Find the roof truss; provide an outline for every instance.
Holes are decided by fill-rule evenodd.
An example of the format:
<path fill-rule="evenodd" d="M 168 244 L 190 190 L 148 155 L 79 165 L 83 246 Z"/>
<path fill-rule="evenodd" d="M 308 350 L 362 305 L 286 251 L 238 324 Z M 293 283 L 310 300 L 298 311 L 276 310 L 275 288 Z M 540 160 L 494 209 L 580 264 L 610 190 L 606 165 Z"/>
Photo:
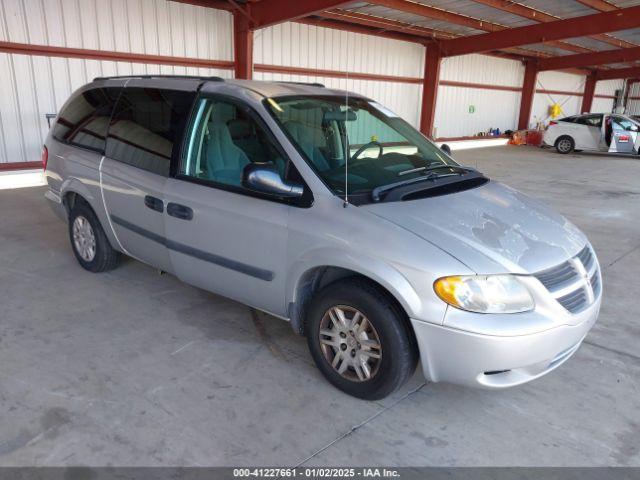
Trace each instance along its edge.
<path fill-rule="evenodd" d="M 503 30 L 486 34 L 464 37 L 441 42 L 441 46 L 444 56 L 451 56 L 485 52 L 486 51 L 531 44 L 604 33 L 621 30 L 635 28 L 640 26 L 640 6 L 627 8 L 567 19 Z"/>
<path fill-rule="evenodd" d="M 640 47 L 622 49 L 565 56 L 553 57 L 542 59 L 538 62 L 538 70 L 542 71 L 547 70 L 561 70 L 567 68 L 577 68 L 616 63 L 633 62 L 640 59 Z"/>
<path fill-rule="evenodd" d="M 296 1 L 286 0 L 268 0 L 270 1 L 252 2 L 246 3 L 243 9 L 245 14 L 250 18 L 252 28 L 257 29 L 267 27 L 276 24 L 295 20 L 315 14 L 324 10 L 336 8 L 351 2 L 343 0 L 300 0 Z M 230 0 L 237 8 L 242 9 L 242 7 L 234 1 Z"/>
<path fill-rule="evenodd" d="M 486 32 L 497 32 L 511 30 L 505 26 L 434 7 L 407 0 L 368 0 L 368 2 L 377 5 L 424 17 L 442 21 Z M 582 53 L 590 51 L 589 49 L 568 43 L 555 41 L 548 41 L 550 45 L 575 53 Z M 531 43 L 541 43 L 539 42 L 528 42 Z"/>
<path fill-rule="evenodd" d="M 542 23 L 546 23 L 554 21 L 561 20 L 561 18 L 555 16 L 528 6 L 508 0 L 472 0 L 475 2 L 506 12 L 525 18 Z M 619 48 L 630 48 L 638 45 L 615 38 L 605 34 L 595 34 L 588 37 L 597 40 L 606 44 L 615 46 Z"/>
<path fill-rule="evenodd" d="M 602 70 L 598 71 L 596 75 L 597 80 L 623 79 L 627 79 L 631 78 L 640 77 L 640 67 L 629 67 L 631 68 L 617 69 L 612 69 L 604 71 Z"/>

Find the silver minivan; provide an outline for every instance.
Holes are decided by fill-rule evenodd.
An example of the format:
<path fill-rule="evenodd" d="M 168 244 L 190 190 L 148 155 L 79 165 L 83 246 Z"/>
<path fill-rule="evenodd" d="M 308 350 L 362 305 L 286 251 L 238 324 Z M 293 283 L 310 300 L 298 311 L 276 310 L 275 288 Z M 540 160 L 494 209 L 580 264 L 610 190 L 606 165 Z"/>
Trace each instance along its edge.
<path fill-rule="evenodd" d="M 602 286 L 597 257 L 584 235 L 571 223 L 547 207 L 453 159 L 387 108 L 358 94 L 328 89 L 318 84 L 224 80 L 216 78 L 139 76 L 99 78 L 75 92 L 62 108 L 46 141 L 43 154 L 50 204 L 68 224 L 72 249 L 81 267 L 96 273 L 114 268 L 123 253 L 190 283 L 289 321 L 296 332 L 306 336 L 311 354 L 324 377 L 344 392 L 365 399 L 380 399 L 400 387 L 413 373 L 419 359 L 426 379 L 487 388 L 511 387 L 540 377 L 566 361 L 578 348 L 599 314 Z"/>

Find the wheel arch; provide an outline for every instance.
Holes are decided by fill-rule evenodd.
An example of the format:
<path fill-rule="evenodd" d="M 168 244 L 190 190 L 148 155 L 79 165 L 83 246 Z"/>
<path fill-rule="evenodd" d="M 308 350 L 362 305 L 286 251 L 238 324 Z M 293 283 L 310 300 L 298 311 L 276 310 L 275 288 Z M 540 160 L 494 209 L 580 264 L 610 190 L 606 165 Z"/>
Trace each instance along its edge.
<path fill-rule="evenodd" d="M 92 210 L 96 216 L 111 246 L 115 249 L 122 252 L 123 250 L 119 247 L 119 243 L 113 231 L 101 198 L 97 198 L 92 194 L 90 189 L 77 178 L 69 178 L 62 184 L 61 191 L 61 196 L 62 202 L 68 217 L 74 205 L 79 201 L 84 201 Z"/>
<path fill-rule="evenodd" d="M 71 178 L 64 181 L 61 187 L 61 199 L 67 213 L 68 215 L 76 202 L 80 199 L 84 200 L 92 209 L 97 214 L 97 210 L 95 204 L 96 200 L 87 187 L 79 180 L 75 178 Z"/>
<path fill-rule="evenodd" d="M 326 262 L 298 269 L 298 273 L 291 276 L 288 292 L 288 314 L 293 330 L 300 334 L 304 335 L 304 317 L 310 301 L 317 292 L 325 286 L 345 278 L 353 277 L 367 281 L 387 296 L 407 318 L 411 317 L 421 310 L 422 304 L 420 297 L 404 276 L 390 266 L 367 258 L 367 262 L 359 265 L 367 265 L 368 268 L 362 268 L 358 265 L 333 262 Z"/>

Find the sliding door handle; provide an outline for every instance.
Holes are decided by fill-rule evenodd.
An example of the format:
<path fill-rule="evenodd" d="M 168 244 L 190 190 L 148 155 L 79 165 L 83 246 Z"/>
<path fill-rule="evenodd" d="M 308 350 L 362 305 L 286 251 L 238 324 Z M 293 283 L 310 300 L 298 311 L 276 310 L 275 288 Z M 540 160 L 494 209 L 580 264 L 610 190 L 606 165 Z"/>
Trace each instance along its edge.
<path fill-rule="evenodd" d="M 162 200 L 158 198 L 149 195 L 145 195 L 144 200 L 145 206 L 151 209 L 159 212 L 162 213 L 164 209 L 164 204 Z"/>
<path fill-rule="evenodd" d="M 168 203 L 167 208 L 167 213 L 171 216 L 184 220 L 191 220 L 193 217 L 193 210 L 189 207 L 182 205 L 174 203 Z"/>

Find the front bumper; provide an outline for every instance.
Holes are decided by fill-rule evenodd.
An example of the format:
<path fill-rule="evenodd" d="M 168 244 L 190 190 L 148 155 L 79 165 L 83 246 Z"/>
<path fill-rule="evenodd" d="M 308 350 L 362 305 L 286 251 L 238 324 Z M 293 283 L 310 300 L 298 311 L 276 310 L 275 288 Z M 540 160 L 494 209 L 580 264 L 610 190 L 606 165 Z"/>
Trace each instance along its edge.
<path fill-rule="evenodd" d="M 601 298 L 582 313 L 584 320 L 574 325 L 559 325 L 543 331 L 529 334 L 509 336 L 483 335 L 411 319 L 418 343 L 423 371 L 426 379 L 433 382 L 447 382 L 461 385 L 485 388 L 504 388 L 522 384 L 535 379 L 553 370 L 566 361 L 578 348 L 597 319 Z"/>

